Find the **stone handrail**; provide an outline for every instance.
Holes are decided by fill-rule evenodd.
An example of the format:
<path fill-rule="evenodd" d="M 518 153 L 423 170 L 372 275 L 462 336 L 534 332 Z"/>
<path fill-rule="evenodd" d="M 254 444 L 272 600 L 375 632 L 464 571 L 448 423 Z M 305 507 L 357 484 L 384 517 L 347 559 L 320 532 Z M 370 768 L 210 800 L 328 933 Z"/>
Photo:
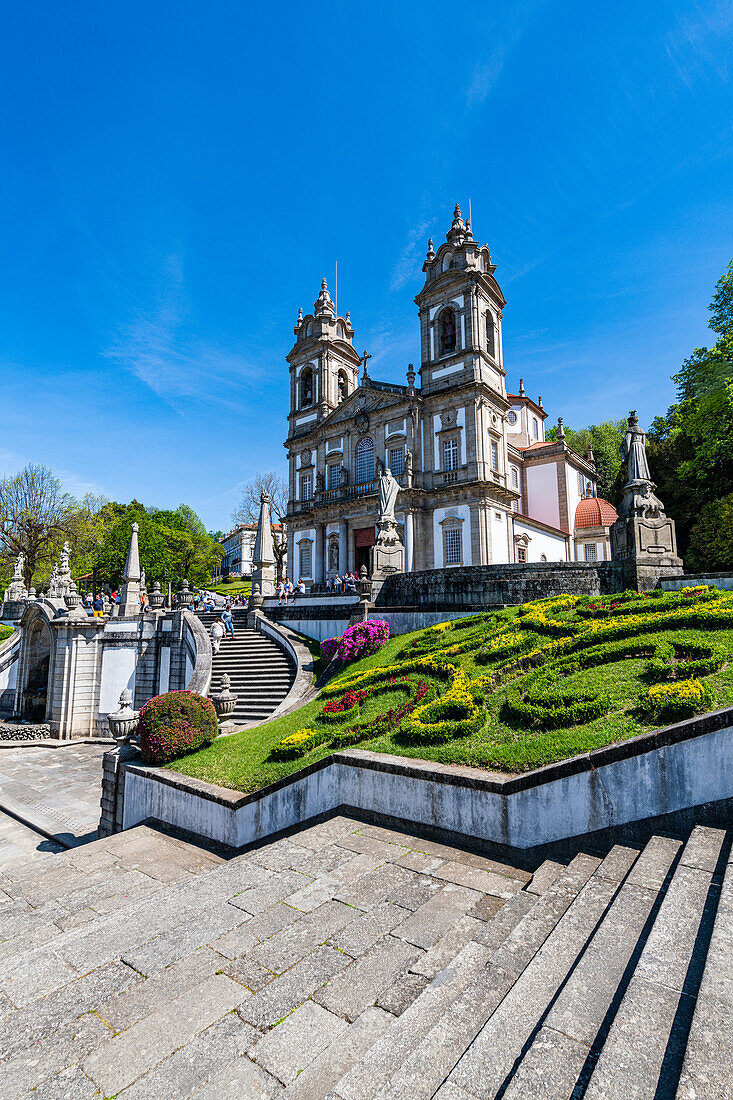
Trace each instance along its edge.
<path fill-rule="evenodd" d="M 184 643 L 191 640 L 195 651 L 195 660 L 193 672 L 189 681 L 186 685 L 186 689 L 204 696 L 208 696 L 211 686 L 213 654 L 211 642 L 208 632 L 196 615 L 189 611 L 183 611 L 183 639 Z"/>

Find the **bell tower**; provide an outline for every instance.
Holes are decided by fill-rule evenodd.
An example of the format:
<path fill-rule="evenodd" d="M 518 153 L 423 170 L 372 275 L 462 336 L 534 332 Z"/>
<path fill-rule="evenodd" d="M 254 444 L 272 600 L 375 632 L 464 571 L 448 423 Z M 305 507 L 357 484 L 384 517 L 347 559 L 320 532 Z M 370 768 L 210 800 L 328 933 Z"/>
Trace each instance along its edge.
<path fill-rule="evenodd" d="M 435 252 L 431 238 L 423 270 L 426 276 L 424 286 L 415 299 L 419 309 L 421 332 L 421 382 L 423 395 L 470 382 L 483 382 L 504 397 L 506 393 L 503 363 L 501 321 L 505 300 L 496 279 L 488 245 L 481 246 L 473 239 L 470 222 L 464 223 L 459 206 L 455 205 L 453 221 L 444 242 Z"/>
<path fill-rule="evenodd" d="M 296 342 L 287 357 L 290 368 L 291 391 L 290 395 L 289 438 L 310 431 L 358 386 L 359 357 L 353 346 L 354 333 L 349 311 L 344 318 L 337 315 L 324 278 L 312 313 L 304 317 L 300 308 L 294 331 Z"/>

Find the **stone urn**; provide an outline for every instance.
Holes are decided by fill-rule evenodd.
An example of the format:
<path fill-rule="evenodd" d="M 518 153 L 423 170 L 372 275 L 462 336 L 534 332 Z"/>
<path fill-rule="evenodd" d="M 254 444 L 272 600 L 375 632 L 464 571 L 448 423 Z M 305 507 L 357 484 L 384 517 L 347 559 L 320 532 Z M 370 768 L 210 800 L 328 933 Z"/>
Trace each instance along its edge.
<path fill-rule="evenodd" d="M 164 600 L 164 596 L 161 590 L 160 583 L 156 581 L 153 585 L 153 589 L 149 596 L 149 603 L 152 610 L 157 611 L 161 610 L 163 608 Z"/>
<path fill-rule="evenodd" d="M 82 596 L 78 591 L 75 582 L 72 580 L 69 585 L 65 595 L 65 600 L 67 608 L 71 611 L 75 611 L 82 607 Z"/>
<path fill-rule="evenodd" d="M 122 692 L 119 699 L 120 707 L 119 711 L 108 714 L 108 722 L 111 734 L 115 741 L 121 744 L 129 743 L 134 737 L 140 712 L 131 709 L 132 695 L 130 690 L 126 688 Z"/>
<path fill-rule="evenodd" d="M 212 694 L 211 698 L 214 705 L 220 726 L 228 723 L 234 711 L 239 696 L 230 690 L 230 679 L 229 675 L 224 673 L 221 679 L 221 687 L 219 692 Z"/>
<path fill-rule="evenodd" d="M 187 579 L 184 579 L 180 588 L 177 592 L 175 598 L 175 604 L 177 609 L 186 609 L 192 601 L 192 594 L 189 588 L 189 584 Z"/>

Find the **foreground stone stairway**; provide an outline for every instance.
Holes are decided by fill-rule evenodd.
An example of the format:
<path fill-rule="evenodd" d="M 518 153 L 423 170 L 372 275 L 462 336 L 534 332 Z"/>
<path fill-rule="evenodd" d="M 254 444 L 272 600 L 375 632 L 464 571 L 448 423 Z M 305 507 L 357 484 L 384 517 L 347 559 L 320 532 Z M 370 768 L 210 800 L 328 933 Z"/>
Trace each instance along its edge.
<path fill-rule="evenodd" d="M 507 863 L 338 816 L 228 861 L 143 826 L 65 853 L 3 864 L 0 882 L 0 1097 L 50 1100 L 116 1097 L 120 1100 L 263 1098 L 302 1100 L 542 1098 L 707 1098 L 732 1096 L 733 994 L 730 978 L 733 931 L 733 878 L 729 839 L 722 831 L 697 827 L 685 841 L 656 836 L 641 851 L 617 845 L 604 859 L 582 853 L 568 863 L 547 861 L 532 875 Z"/>
<path fill-rule="evenodd" d="M 221 678 L 224 673 L 229 675 L 232 690 L 239 696 L 232 718 L 239 725 L 255 724 L 264 720 L 275 711 L 291 689 L 295 676 L 295 669 L 285 653 L 275 642 L 258 632 L 248 629 L 246 625 L 246 610 L 233 610 L 235 638 L 225 637 L 213 659 L 211 693 L 218 691 L 221 686 Z M 208 630 L 222 614 L 218 612 L 198 612 L 199 618 Z"/>

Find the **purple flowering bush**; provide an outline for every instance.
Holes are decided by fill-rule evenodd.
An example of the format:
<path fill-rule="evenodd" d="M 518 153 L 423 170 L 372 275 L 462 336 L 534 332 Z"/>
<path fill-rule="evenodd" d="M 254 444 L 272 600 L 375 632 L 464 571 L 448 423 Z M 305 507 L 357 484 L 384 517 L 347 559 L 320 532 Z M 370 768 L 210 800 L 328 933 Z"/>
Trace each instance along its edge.
<path fill-rule="evenodd" d="M 321 643 L 321 651 L 325 659 L 330 662 L 337 654 L 342 638 L 340 637 L 325 638 Z"/>
<path fill-rule="evenodd" d="M 218 721 L 212 701 L 193 692 L 183 690 L 165 693 L 151 699 L 141 708 L 137 728 L 140 738 L 143 763 L 162 765 L 181 756 L 211 744 L 218 733 Z"/>
<path fill-rule="evenodd" d="M 369 620 L 350 627 L 344 632 L 343 636 L 326 639 L 321 642 L 321 649 L 324 657 L 329 661 L 336 657 L 343 663 L 349 663 L 375 653 L 389 640 L 390 634 L 389 624 L 383 620 Z"/>

